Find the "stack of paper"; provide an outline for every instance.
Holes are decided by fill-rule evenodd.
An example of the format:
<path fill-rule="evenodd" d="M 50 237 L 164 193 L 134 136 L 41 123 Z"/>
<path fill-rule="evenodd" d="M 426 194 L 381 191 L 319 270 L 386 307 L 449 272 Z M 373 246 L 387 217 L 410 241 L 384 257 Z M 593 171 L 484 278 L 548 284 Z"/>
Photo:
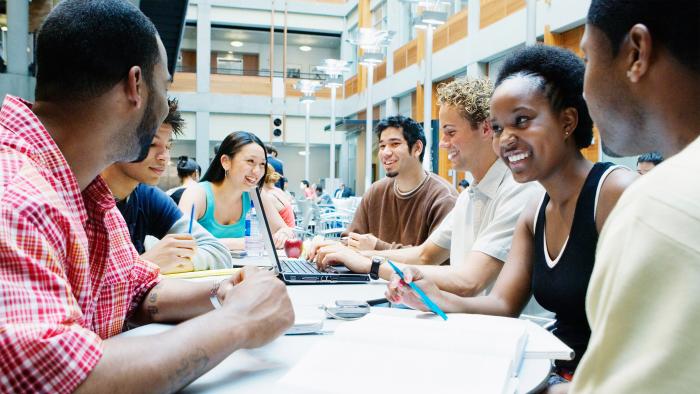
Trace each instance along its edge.
<path fill-rule="evenodd" d="M 441 392 L 508 393 L 514 390 L 514 381 L 527 339 L 527 332 L 524 325 L 498 325 L 461 321 L 451 316 L 447 322 L 418 316 L 402 317 L 371 313 L 360 320 L 341 325 L 332 336 L 314 346 L 305 356 L 281 381 L 282 385 L 303 389 L 307 392 L 342 393 L 381 392 Z"/>

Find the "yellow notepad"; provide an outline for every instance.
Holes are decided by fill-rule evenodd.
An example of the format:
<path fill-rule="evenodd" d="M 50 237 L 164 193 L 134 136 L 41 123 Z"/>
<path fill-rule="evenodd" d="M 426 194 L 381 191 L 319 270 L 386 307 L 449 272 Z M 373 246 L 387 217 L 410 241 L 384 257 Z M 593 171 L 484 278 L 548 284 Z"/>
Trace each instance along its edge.
<path fill-rule="evenodd" d="M 165 274 L 163 276 L 171 278 L 181 278 L 185 279 L 190 278 L 200 278 L 214 276 L 229 276 L 234 274 L 240 270 L 240 268 L 226 268 L 228 269 L 205 270 L 179 273 Z"/>

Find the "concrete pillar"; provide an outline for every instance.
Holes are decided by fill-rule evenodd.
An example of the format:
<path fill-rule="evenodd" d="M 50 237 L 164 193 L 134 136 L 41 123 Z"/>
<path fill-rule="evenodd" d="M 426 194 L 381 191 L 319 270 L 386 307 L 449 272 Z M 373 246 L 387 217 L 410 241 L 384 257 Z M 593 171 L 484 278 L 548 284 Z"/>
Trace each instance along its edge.
<path fill-rule="evenodd" d="M 393 52 L 402 45 L 402 35 L 400 34 L 403 22 L 402 14 L 403 16 L 402 10 L 404 3 L 396 1 L 387 1 L 387 30 L 396 32 L 395 39 L 393 39 L 387 49 L 386 56 L 386 77 L 392 76 L 394 67 L 393 62 Z"/>
<path fill-rule="evenodd" d="M 209 135 L 210 113 L 207 111 L 197 111 L 195 121 L 195 154 L 197 163 L 202 167 L 202 175 L 208 169 L 210 152 L 209 143 Z"/>
<path fill-rule="evenodd" d="M 480 29 L 480 0 L 469 0 L 468 5 L 468 36 L 472 36 L 477 33 Z"/>
<path fill-rule="evenodd" d="M 398 99 L 394 98 L 388 98 L 385 103 L 385 117 L 394 116 L 398 115 L 399 114 L 398 103 Z"/>
<path fill-rule="evenodd" d="M 196 90 L 198 94 L 206 94 L 210 92 L 211 54 L 211 7 L 210 0 L 199 0 L 197 4 L 197 38 L 196 61 Z M 196 111 L 195 146 L 195 153 L 198 163 L 202 168 L 203 174 L 209 166 L 209 156 L 210 154 L 209 139 L 210 112 L 206 111 Z"/>
<path fill-rule="evenodd" d="M 28 29 L 29 27 L 28 0 L 9 0 L 7 3 L 7 24 L 8 28 L 5 34 L 6 39 L 5 43 L 6 57 L 4 60 L 7 67 L 6 73 L 0 79 L 0 101 L 6 93 L 21 97 L 30 101 L 34 101 L 34 79 L 29 76 L 28 67 L 30 62 L 27 50 L 28 44 Z"/>
<path fill-rule="evenodd" d="M 29 58 L 27 50 L 28 40 L 29 16 L 29 4 L 27 0 L 9 0 L 7 3 L 7 21 L 8 31 L 7 29 L 8 46 L 7 51 L 8 57 L 6 60 L 8 74 L 28 75 Z"/>
<path fill-rule="evenodd" d="M 211 10 L 211 6 L 209 0 L 199 0 L 197 4 L 197 38 L 196 61 L 196 87 L 197 93 L 208 93 L 210 89 L 211 45 L 211 22 L 210 18 Z"/>
<path fill-rule="evenodd" d="M 466 74 L 468 77 L 477 78 L 481 78 L 486 77 L 486 63 L 475 62 L 468 65 Z"/>
<path fill-rule="evenodd" d="M 529 46 L 535 45 L 537 43 L 536 38 L 536 16 L 537 4 L 536 0 L 526 0 L 526 45 Z"/>

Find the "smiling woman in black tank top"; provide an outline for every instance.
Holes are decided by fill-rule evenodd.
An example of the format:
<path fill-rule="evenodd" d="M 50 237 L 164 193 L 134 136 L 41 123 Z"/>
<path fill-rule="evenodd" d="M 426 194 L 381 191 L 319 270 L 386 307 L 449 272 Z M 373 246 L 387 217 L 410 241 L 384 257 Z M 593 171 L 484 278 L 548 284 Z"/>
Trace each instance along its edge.
<path fill-rule="evenodd" d="M 631 171 L 619 170 L 607 163 L 592 164 L 579 151 L 590 145 L 592 137 L 592 123 L 582 96 L 584 67 L 582 61 L 572 52 L 557 48 L 537 45 L 515 52 L 503 64 L 491 102 L 491 120 L 494 133 L 494 149 L 511 170 L 517 182 L 538 181 L 547 192 L 523 211 L 516 227 L 511 251 L 491 293 L 487 296 L 468 298 L 441 291 L 421 275 L 419 269 L 408 268 L 409 276 L 446 311 L 488 314 L 518 317 L 533 293 L 542 306 L 555 313 L 557 320 L 554 333 L 576 351 L 576 360 L 557 364 L 563 375 L 572 373 L 586 348 L 590 331 L 585 314 L 585 294 L 593 265 L 598 235 L 609 213 L 623 191 L 637 176 Z M 387 293 L 392 301 L 399 301 L 421 309 L 426 308 L 404 286 Z"/>

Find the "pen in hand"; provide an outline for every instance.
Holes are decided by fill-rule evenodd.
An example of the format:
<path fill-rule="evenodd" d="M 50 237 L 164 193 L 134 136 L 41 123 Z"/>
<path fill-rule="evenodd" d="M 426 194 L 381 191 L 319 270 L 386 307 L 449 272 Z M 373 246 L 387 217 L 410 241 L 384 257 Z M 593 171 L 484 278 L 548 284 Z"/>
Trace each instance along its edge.
<path fill-rule="evenodd" d="M 189 226 L 188 231 L 188 235 L 192 233 L 192 229 L 193 223 L 194 218 L 195 204 L 193 203 L 191 208 Z"/>
<path fill-rule="evenodd" d="M 404 274 L 394 263 L 389 260 L 387 260 L 388 263 L 401 279 L 405 283 L 411 287 L 419 296 L 427 307 L 432 311 L 438 315 L 444 320 L 447 320 L 447 316 L 419 287 L 412 282 L 406 283 L 404 280 Z"/>

